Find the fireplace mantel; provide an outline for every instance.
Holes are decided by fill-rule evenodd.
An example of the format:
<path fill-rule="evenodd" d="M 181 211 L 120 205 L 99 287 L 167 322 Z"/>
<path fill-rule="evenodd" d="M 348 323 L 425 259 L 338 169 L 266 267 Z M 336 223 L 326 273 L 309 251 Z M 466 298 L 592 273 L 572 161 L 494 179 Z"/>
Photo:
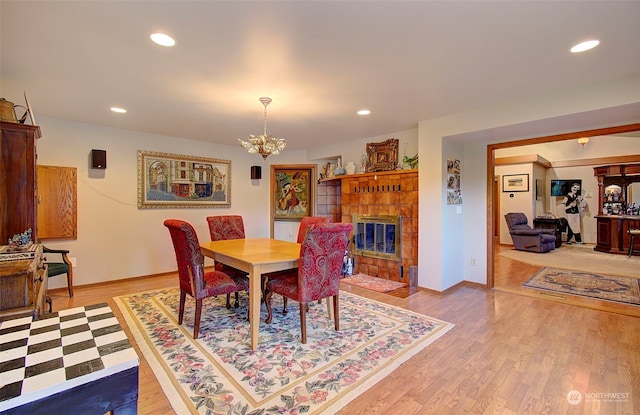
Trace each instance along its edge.
<path fill-rule="evenodd" d="M 360 173 L 349 175 L 340 175 L 322 179 L 318 180 L 319 183 L 332 181 L 349 179 L 353 178 L 378 177 L 383 177 L 388 175 L 405 174 L 417 173 L 418 169 L 410 169 L 408 170 L 402 170 L 384 171 L 376 172 Z"/>

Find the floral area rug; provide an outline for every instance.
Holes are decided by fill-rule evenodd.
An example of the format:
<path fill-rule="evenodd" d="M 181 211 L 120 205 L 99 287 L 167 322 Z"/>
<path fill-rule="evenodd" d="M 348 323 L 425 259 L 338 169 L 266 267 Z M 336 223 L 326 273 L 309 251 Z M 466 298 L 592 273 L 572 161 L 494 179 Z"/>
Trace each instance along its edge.
<path fill-rule="evenodd" d="M 188 297 L 183 326 L 177 326 L 177 313 L 179 302 L 179 289 L 172 288 L 122 296 L 114 298 L 146 359 L 149 363 L 177 414 L 197 413 L 202 414 L 333 414 L 411 357 L 453 328 L 453 324 L 344 292 L 340 293 L 340 331 L 335 331 L 325 304 L 311 303 L 307 318 L 307 344 L 301 344 L 298 304 L 290 301 L 288 315 L 282 315 L 282 296 L 273 296 L 274 315 L 272 324 L 260 323 L 259 348 L 253 352 L 250 348 L 246 293 L 241 294 L 241 306 L 236 309 L 226 309 L 224 296 L 205 300 L 201 319 L 200 338 L 192 339 L 194 302 Z M 267 316 L 263 304 L 262 319 Z"/>
<path fill-rule="evenodd" d="M 349 277 L 343 278 L 340 282 L 357 286 L 379 292 L 387 292 L 408 286 L 406 285 L 408 284 L 399 282 L 376 277 L 371 276 L 359 273 Z"/>
<path fill-rule="evenodd" d="M 640 294 L 639 279 L 633 278 L 591 273 L 587 272 L 545 267 L 523 285 L 527 287 L 536 288 L 551 291 L 617 302 L 636 305 L 640 305 Z"/>

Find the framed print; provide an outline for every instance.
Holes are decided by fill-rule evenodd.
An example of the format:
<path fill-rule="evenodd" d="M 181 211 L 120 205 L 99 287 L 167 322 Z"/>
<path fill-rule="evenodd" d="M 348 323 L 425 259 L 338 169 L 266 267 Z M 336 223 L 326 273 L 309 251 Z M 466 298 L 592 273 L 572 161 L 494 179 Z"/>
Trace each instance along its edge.
<path fill-rule="evenodd" d="M 231 206 L 231 161 L 192 156 L 144 151 L 139 150 L 137 155 L 138 161 L 138 208 L 227 208 Z"/>
<path fill-rule="evenodd" d="M 367 143 L 366 147 L 367 155 L 366 172 L 391 171 L 396 169 L 398 164 L 398 146 L 399 140 L 394 138 L 378 143 Z"/>
<path fill-rule="evenodd" d="M 529 174 L 516 174 L 514 175 L 503 175 L 503 192 L 529 192 Z"/>
<path fill-rule="evenodd" d="M 299 220 L 305 216 L 312 216 L 314 212 L 315 177 L 316 165 L 272 165 L 271 190 L 271 208 L 274 220 Z"/>

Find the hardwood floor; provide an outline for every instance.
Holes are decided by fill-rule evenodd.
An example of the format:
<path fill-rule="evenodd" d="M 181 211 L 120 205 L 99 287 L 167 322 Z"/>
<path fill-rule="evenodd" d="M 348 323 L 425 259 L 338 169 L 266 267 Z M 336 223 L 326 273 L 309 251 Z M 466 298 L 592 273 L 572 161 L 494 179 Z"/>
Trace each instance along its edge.
<path fill-rule="evenodd" d="M 343 408 L 339 415 L 368 414 L 562 414 L 640 414 L 640 318 L 607 312 L 470 285 L 462 284 L 444 295 L 421 291 L 408 296 L 382 294 L 343 284 L 344 290 L 456 324 L 454 329 L 419 353 Z M 132 340 L 131 335 L 112 297 L 129 293 L 177 285 L 177 278 L 174 274 L 134 279 L 115 283 L 76 288 L 74 298 L 69 300 L 64 290 L 51 291 L 54 310 L 107 301 Z M 174 414 L 173 410 L 138 348 L 134 345 L 141 356 L 139 414 Z M 581 392 L 582 400 L 578 405 L 570 405 L 566 397 L 572 389 Z M 523 268 L 509 269 L 508 274 L 524 273 Z"/>

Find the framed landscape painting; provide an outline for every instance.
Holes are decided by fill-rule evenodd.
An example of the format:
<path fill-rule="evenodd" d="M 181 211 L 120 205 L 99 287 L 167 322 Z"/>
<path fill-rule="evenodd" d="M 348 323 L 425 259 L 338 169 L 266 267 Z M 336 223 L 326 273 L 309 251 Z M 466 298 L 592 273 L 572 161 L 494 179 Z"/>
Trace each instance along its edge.
<path fill-rule="evenodd" d="M 182 207 L 193 208 L 228 208 L 231 204 L 231 161 L 193 156 L 145 151 L 138 150 L 138 208 L 178 208 Z"/>

